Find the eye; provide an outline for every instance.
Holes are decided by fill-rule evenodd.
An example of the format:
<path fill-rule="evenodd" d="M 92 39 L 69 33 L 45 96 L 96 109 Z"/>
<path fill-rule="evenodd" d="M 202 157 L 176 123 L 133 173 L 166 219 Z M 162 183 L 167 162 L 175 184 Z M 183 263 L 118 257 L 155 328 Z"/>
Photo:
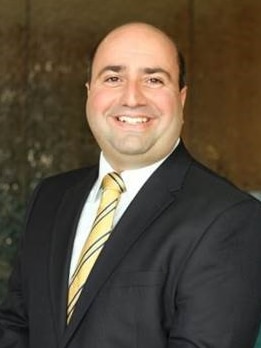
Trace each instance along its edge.
<path fill-rule="evenodd" d="M 104 78 L 104 82 L 107 83 L 114 84 L 120 82 L 120 80 L 119 76 L 109 76 Z"/>
<path fill-rule="evenodd" d="M 160 86 L 164 84 L 164 83 L 163 79 L 162 79 L 158 77 L 150 77 L 149 79 L 148 77 L 147 83 L 152 86 Z"/>

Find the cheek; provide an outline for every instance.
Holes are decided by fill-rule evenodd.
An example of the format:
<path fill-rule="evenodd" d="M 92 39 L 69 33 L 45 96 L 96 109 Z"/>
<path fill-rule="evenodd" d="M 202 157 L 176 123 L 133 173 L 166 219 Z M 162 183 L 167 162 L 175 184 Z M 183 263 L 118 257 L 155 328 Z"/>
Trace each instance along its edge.
<path fill-rule="evenodd" d="M 179 97 L 167 94 L 163 94 L 165 95 L 157 96 L 154 100 L 154 102 L 161 114 L 161 123 L 160 121 L 161 127 L 162 127 L 168 132 L 178 131 L 182 126 L 183 122 L 183 110 L 181 100 Z"/>
<path fill-rule="evenodd" d="M 104 93 L 104 91 L 96 89 L 89 93 L 88 98 L 86 104 L 86 111 L 87 121 L 93 133 L 95 134 L 96 138 L 100 138 L 100 133 L 106 131 L 107 127 L 107 123 L 106 116 L 111 105 L 112 101 L 111 97 L 108 93 Z"/>
<path fill-rule="evenodd" d="M 105 111 L 109 108 L 112 103 L 113 99 L 113 96 L 109 93 L 103 90 L 97 89 L 97 90 L 90 92 L 87 102 L 87 111 L 89 111 L 89 113 L 101 113 Z"/>
<path fill-rule="evenodd" d="M 177 112 L 178 108 L 178 103 L 181 103 L 175 98 L 174 98 L 172 94 L 168 94 L 164 93 L 166 94 L 156 94 L 152 100 L 151 98 L 152 103 L 160 110 L 162 115 L 163 115 L 167 118 L 174 115 Z"/>

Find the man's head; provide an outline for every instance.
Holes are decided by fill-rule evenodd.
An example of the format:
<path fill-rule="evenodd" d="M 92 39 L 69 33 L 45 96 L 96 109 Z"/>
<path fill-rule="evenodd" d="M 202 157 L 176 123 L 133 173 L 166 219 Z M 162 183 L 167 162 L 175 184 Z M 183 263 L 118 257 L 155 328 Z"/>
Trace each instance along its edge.
<path fill-rule="evenodd" d="M 184 64 L 174 42 L 164 33 L 153 26 L 143 23 L 130 23 L 117 28 L 110 32 L 99 44 L 94 54 L 91 71 L 91 77 L 87 83 L 88 95 L 86 106 L 87 118 L 91 129 L 106 158 L 115 170 L 120 171 L 142 167 L 154 163 L 169 154 L 181 133 L 183 121 L 183 108 L 186 96 L 186 88 L 183 82 L 183 76 Z"/>
<path fill-rule="evenodd" d="M 177 51 L 178 57 L 177 57 L 179 69 L 179 86 L 180 90 L 184 87 L 186 86 L 186 67 L 185 60 L 181 51 L 177 49 Z M 93 62 L 98 48 L 104 38 L 102 38 L 95 46 L 91 52 L 88 58 L 87 69 L 87 83 L 90 84 L 92 77 L 92 72 Z M 171 38 L 169 39 L 173 41 L 173 39 Z M 174 41 L 173 44 L 175 45 Z"/>

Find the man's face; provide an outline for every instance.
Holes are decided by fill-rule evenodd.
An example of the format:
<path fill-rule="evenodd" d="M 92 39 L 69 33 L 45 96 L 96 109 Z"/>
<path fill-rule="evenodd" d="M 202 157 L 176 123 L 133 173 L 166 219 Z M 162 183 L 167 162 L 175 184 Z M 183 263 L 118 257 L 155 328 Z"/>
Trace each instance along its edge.
<path fill-rule="evenodd" d="M 142 167 L 154 163 L 169 154 L 180 135 L 183 122 L 183 110 L 186 94 L 186 87 L 179 91 L 179 72 L 176 49 L 172 42 L 162 33 L 155 28 L 142 24 L 130 24 L 119 28 L 109 34 L 102 42 L 97 51 L 93 62 L 91 83 L 87 86 L 88 96 L 86 106 L 87 118 L 91 129 L 106 158 L 115 170 L 120 171 Z"/>

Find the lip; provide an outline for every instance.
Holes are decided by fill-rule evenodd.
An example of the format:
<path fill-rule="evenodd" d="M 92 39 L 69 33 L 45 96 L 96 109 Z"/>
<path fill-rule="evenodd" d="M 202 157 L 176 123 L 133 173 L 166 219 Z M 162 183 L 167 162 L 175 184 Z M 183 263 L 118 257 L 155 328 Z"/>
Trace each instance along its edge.
<path fill-rule="evenodd" d="M 114 123 L 115 124 L 123 129 L 128 130 L 143 130 L 151 125 L 153 118 L 149 116 L 145 115 L 136 115 L 123 114 L 119 115 L 115 115 L 111 117 L 110 117 Z"/>

